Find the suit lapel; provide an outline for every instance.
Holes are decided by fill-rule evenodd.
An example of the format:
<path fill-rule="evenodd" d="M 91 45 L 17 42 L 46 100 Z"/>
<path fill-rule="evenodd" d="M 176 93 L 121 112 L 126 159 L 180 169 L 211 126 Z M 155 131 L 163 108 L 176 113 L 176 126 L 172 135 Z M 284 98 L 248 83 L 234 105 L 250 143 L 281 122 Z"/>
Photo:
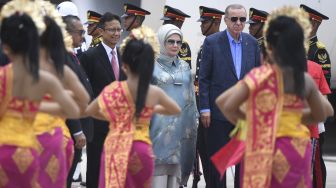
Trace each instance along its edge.
<path fill-rule="evenodd" d="M 230 61 L 228 61 L 228 65 L 229 65 L 232 72 L 237 79 L 238 79 L 234 65 L 233 58 L 232 60 L 232 55 L 230 46 L 230 42 L 227 35 L 227 31 L 226 29 L 224 33 L 223 31 L 223 35 L 221 36 L 221 40 L 222 40 L 224 41 L 219 43 L 222 44 L 224 44 L 223 50 L 222 50 L 221 54 L 224 54 L 225 58 L 226 59 Z"/>
<path fill-rule="evenodd" d="M 98 44 L 100 45 L 97 48 L 98 52 L 96 57 L 98 58 L 101 63 L 101 64 L 106 72 L 107 72 L 109 76 L 110 74 L 111 79 L 114 80 L 115 80 L 114 73 L 112 69 L 112 67 L 109 59 L 105 49 L 102 44 Z"/>
<path fill-rule="evenodd" d="M 123 78 L 122 63 L 120 54 L 119 47 L 117 47 L 117 55 L 119 67 L 119 80 L 122 80 Z"/>

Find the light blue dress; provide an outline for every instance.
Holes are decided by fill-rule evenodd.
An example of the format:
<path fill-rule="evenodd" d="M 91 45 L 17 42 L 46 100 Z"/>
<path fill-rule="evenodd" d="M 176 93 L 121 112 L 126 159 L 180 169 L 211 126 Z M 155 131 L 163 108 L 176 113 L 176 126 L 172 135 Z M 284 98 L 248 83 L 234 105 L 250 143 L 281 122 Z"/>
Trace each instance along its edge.
<path fill-rule="evenodd" d="M 197 128 L 197 123 L 198 113 L 195 100 L 195 95 L 191 72 L 188 64 L 184 61 L 178 58 L 174 58 L 173 64 L 171 58 L 169 61 L 163 58 L 158 58 L 154 70 L 152 82 L 155 85 L 161 88 L 173 99 L 177 102 L 181 109 L 181 113 L 176 116 L 166 116 L 157 114 L 152 118 L 151 125 L 150 134 L 153 146 L 153 150 L 155 155 L 155 176 L 166 175 L 172 175 L 177 177 L 181 185 L 186 185 L 189 176 L 193 168 L 196 150 Z"/>

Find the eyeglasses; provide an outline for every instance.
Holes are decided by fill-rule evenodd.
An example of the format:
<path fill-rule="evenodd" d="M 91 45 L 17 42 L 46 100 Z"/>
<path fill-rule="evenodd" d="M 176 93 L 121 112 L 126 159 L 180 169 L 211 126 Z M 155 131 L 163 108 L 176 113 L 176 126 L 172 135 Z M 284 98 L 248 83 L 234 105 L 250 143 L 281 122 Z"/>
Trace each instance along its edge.
<path fill-rule="evenodd" d="M 181 46 L 182 45 L 182 41 L 180 40 L 167 39 L 169 40 L 165 41 L 170 45 L 174 46 L 173 45 Z"/>
<path fill-rule="evenodd" d="M 82 36 L 87 32 L 84 30 L 71 30 L 68 32 L 73 33 L 77 33 L 81 35 Z"/>
<path fill-rule="evenodd" d="M 103 30 L 108 31 L 114 34 L 115 33 L 117 32 L 122 33 L 123 31 L 123 29 L 119 28 L 106 28 Z"/>
<path fill-rule="evenodd" d="M 243 23 L 247 21 L 245 20 L 248 18 L 244 17 L 232 17 L 230 18 L 231 22 L 237 22 L 239 18 L 239 21 Z"/>

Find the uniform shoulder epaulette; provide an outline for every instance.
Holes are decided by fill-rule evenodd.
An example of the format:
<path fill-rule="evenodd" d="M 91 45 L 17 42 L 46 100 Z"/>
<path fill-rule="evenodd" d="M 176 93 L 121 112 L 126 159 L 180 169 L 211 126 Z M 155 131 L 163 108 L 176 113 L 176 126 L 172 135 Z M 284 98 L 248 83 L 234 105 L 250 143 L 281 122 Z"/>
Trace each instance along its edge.
<path fill-rule="evenodd" d="M 316 44 L 318 49 L 325 49 L 326 47 L 324 44 L 319 41 L 318 40 Z"/>

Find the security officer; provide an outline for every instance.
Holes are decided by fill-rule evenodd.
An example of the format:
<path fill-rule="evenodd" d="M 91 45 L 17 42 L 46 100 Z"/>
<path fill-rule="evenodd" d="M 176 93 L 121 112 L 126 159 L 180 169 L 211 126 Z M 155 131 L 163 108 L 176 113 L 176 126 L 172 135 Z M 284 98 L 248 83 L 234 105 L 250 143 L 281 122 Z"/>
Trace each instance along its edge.
<path fill-rule="evenodd" d="M 94 11 L 88 10 L 87 13 L 87 22 L 84 24 L 87 24 L 87 27 L 88 35 L 92 36 L 91 45 L 90 43 L 90 48 L 92 47 L 96 47 L 97 45 L 101 43 L 102 39 L 101 33 L 99 29 L 97 29 L 98 27 L 99 20 L 102 15 Z"/>
<path fill-rule="evenodd" d="M 316 35 L 319 27 L 323 20 L 328 20 L 328 17 L 313 9 L 305 5 L 301 4 L 300 7 L 304 9 L 309 15 L 312 28 L 310 35 L 310 42 L 308 54 L 308 59 L 313 61 L 321 65 L 326 79 L 328 84 L 330 88 L 331 70 L 331 64 L 330 60 L 329 55 L 324 44 L 319 41 Z M 323 153 L 322 148 L 324 141 L 324 132 L 319 133 L 318 143 L 319 143 L 315 153 L 315 162 L 313 170 L 313 188 L 325 188 L 326 182 L 326 169 L 324 161 L 322 155 Z M 333 90 L 332 94 L 328 95 L 328 99 L 335 109 L 335 95 Z M 334 124 L 334 120 L 330 120 L 325 123 L 328 124 Z"/>
<path fill-rule="evenodd" d="M 189 18 L 191 17 L 180 10 L 166 5 L 165 7 L 164 5 L 164 14 L 161 20 L 164 20 L 163 25 L 166 24 L 172 24 L 176 26 L 181 29 L 182 26 L 184 22 L 185 18 Z M 191 53 L 189 45 L 185 40 L 183 40 L 180 52 L 179 51 L 178 55 L 180 58 L 188 63 L 190 68 L 191 68 Z"/>
<path fill-rule="evenodd" d="M 301 4 L 300 7 L 304 9 L 309 15 L 311 24 L 312 26 L 312 30 L 310 34 L 310 44 L 308 54 L 308 59 L 318 63 L 322 66 L 323 71 L 329 85 L 330 87 L 331 69 L 331 64 L 329 55 L 324 44 L 319 41 L 316 35 L 319 27 L 323 20 L 328 20 L 329 18 L 328 17 L 313 9 L 305 5 Z"/>
<path fill-rule="evenodd" d="M 225 13 L 217 9 L 203 6 L 199 7 L 200 14 L 200 18 L 196 21 L 201 22 L 201 30 L 202 34 L 206 37 L 219 31 L 220 26 L 222 17 Z M 204 177 L 206 184 L 208 181 L 208 162 L 209 164 L 208 158 L 206 155 L 206 145 L 205 133 L 206 129 L 203 126 L 200 120 L 199 121 L 197 140 L 197 150 L 199 155 L 201 159 L 203 170 Z M 196 71 L 194 83 L 195 87 L 197 107 L 199 108 L 199 85 L 198 81 L 200 65 L 201 61 L 202 53 L 202 46 L 201 46 L 197 56 L 196 67 Z M 196 171 L 194 174 L 194 184 L 197 183 L 195 180 L 198 177 L 195 177 L 195 173 L 199 173 Z M 195 167 L 198 167 L 197 163 Z M 193 184 L 193 187 L 197 187 L 196 185 L 194 186 Z"/>
<path fill-rule="evenodd" d="M 250 8 L 249 11 L 249 20 L 245 23 L 249 23 L 249 34 L 250 34 L 256 38 L 260 47 L 261 50 L 264 50 L 264 43 L 263 28 L 268 15 L 268 14 L 266 11 L 260 10 L 254 8 Z"/>
<path fill-rule="evenodd" d="M 145 16 L 151 14 L 150 12 L 141 8 L 131 4 L 125 3 L 124 6 L 124 14 L 120 17 L 124 19 L 124 29 L 127 31 L 131 31 L 132 29 L 140 27 L 145 19 Z"/>

